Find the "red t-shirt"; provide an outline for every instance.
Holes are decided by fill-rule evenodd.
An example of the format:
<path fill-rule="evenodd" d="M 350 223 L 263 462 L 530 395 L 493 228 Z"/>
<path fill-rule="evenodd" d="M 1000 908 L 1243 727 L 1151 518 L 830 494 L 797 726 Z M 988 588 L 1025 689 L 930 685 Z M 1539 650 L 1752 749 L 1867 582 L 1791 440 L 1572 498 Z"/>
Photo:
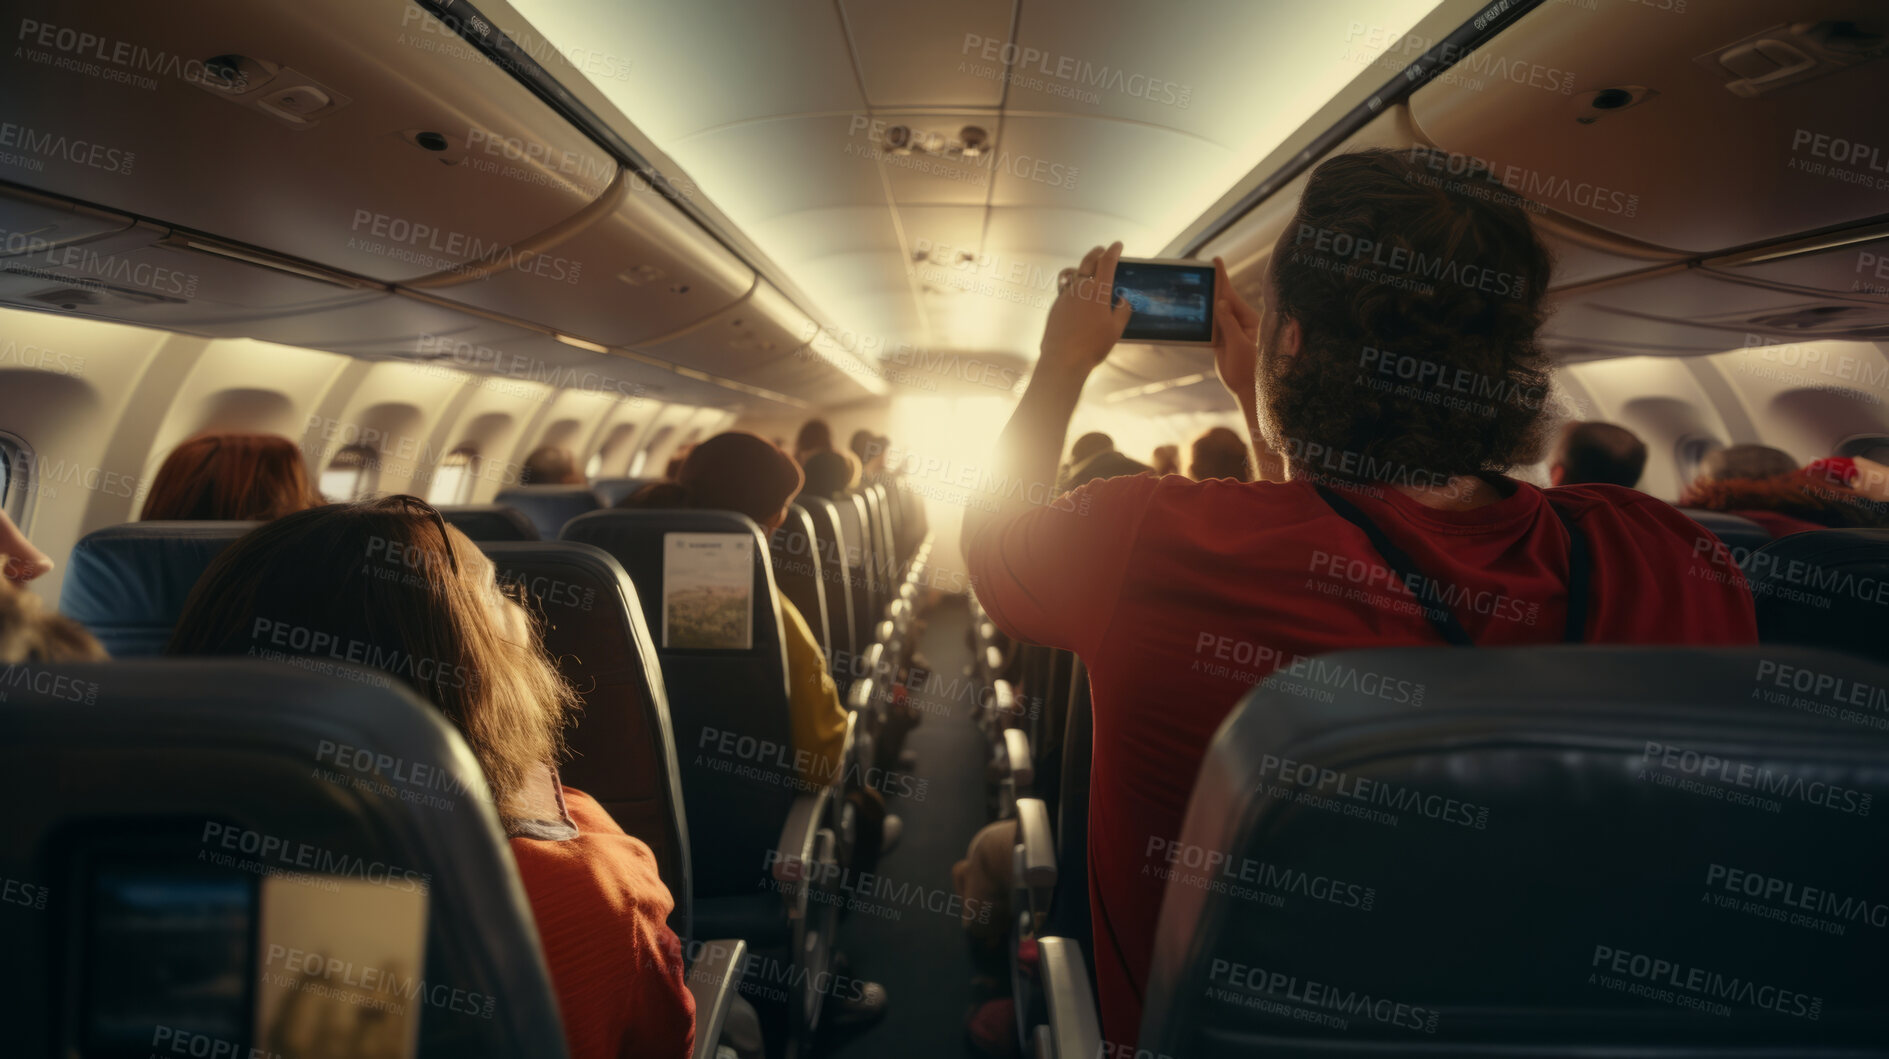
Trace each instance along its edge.
<path fill-rule="evenodd" d="M 648 845 L 626 834 L 590 796 L 570 787 L 562 788 L 566 809 L 579 834 L 560 841 L 514 836 L 510 844 L 528 896 L 559 1006 L 571 1059 L 684 1059 L 691 1054 L 695 1027 L 694 1001 L 685 984 L 680 942 L 665 921 L 675 906 Z"/>
<path fill-rule="evenodd" d="M 971 543 L 968 565 L 977 597 L 996 623 L 1015 638 L 1075 651 L 1088 666 L 1095 715 L 1089 834 L 1090 887 L 1101 1014 L 1109 1041 L 1135 1042 L 1163 887 L 1150 840 L 1178 841 L 1189 796 L 1207 745 L 1229 710 L 1259 678 L 1299 657 L 1365 646 L 1436 645 L 1444 642 L 1361 531 L 1333 511 L 1305 480 L 1282 483 L 1195 482 L 1171 475 L 1097 481 L 1005 525 L 992 524 Z M 1592 568 L 1586 636 L 1589 643 L 1738 644 L 1756 642 L 1753 603 L 1742 576 L 1714 536 L 1666 504 L 1629 488 L 1585 484 L 1553 490 L 1556 504 L 1589 538 Z M 1435 511 L 1396 491 L 1341 493 L 1405 552 L 1439 595 L 1479 646 L 1561 642 L 1566 618 L 1569 537 L 1539 488 L 1515 481 L 1513 495 L 1472 511 Z"/>

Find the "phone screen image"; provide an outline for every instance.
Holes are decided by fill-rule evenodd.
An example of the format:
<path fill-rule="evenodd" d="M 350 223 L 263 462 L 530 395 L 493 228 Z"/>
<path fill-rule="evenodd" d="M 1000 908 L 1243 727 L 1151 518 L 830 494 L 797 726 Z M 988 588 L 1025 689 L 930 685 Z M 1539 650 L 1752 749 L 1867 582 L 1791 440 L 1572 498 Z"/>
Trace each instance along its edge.
<path fill-rule="evenodd" d="M 1209 264 L 1162 263 L 1122 261 L 1116 266 L 1115 291 L 1131 305 L 1133 312 L 1123 336 L 1123 341 L 1211 343 L 1213 335 L 1214 268 Z"/>

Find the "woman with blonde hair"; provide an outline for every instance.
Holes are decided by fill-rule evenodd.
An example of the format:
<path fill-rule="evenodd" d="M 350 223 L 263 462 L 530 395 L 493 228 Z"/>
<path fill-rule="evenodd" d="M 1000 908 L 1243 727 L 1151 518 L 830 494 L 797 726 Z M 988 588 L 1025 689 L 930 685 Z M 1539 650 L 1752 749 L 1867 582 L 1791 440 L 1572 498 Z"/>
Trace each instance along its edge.
<path fill-rule="evenodd" d="M 691 1054 L 695 1008 L 684 981 L 680 942 L 665 922 L 674 906 L 648 845 L 624 833 L 590 795 L 558 784 L 556 768 L 576 696 L 548 659 L 524 609 L 501 590 L 492 561 L 430 505 L 412 496 L 396 496 L 363 503 L 326 506 L 291 514 L 259 527 L 224 550 L 195 585 L 170 644 L 170 654 L 242 655 L 265 650 L 369 661 L 431 701 L 462 733 L 481 766 L 527 892 L 560 1006 L 571 1059 L 603 1059 L 631 1053 L 677 1059 Z M 320 638 L 287 634 L 294 629 L 321 631 Z"/>

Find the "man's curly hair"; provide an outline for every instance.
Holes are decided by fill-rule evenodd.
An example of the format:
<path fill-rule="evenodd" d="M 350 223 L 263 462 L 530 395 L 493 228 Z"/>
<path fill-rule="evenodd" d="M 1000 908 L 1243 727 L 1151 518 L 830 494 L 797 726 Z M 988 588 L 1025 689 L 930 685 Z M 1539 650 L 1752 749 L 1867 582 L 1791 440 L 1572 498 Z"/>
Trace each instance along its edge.
<path fill-rule="evenodd" d="M 1537 340 L 1552 260 L 1531 226 L 1524 201 L 1505 189 L 1481 163 L 1419 147 L 1409 151 L 1369 150 L 1332 157 L 1314 170 L 1293 221 L 1274 252 L 1271 270 L 1275 308 L 1300 325 L 1302 340 L 1298 356 L 1269 355 L 1260 367 L 1270 440 L 1299 477 L 1436 486 L 1453 477 L 1505 471 L 1539 457 L 1547 429 L 1551 367 Z"/>

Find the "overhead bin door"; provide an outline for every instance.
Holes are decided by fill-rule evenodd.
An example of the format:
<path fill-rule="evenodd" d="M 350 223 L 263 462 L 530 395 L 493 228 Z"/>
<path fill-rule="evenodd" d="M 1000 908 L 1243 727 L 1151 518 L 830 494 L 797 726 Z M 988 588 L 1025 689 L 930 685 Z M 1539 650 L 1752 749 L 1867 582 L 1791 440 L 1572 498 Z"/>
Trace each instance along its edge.
<path fill-rule="evenodd" d="M 615 176 L 616 163 L 533 95 L 412 4 L 359 0 L 303 5 L 206 0 L 185 7 L 81 0 L 28 0 L 11 6 L 18 50 L 0 69 L 0 95 L 8 104 L 0 125 L 0 179 L 382 280 L 408 279 L 455 267 L 551 228 L 594 201 Z"/>

